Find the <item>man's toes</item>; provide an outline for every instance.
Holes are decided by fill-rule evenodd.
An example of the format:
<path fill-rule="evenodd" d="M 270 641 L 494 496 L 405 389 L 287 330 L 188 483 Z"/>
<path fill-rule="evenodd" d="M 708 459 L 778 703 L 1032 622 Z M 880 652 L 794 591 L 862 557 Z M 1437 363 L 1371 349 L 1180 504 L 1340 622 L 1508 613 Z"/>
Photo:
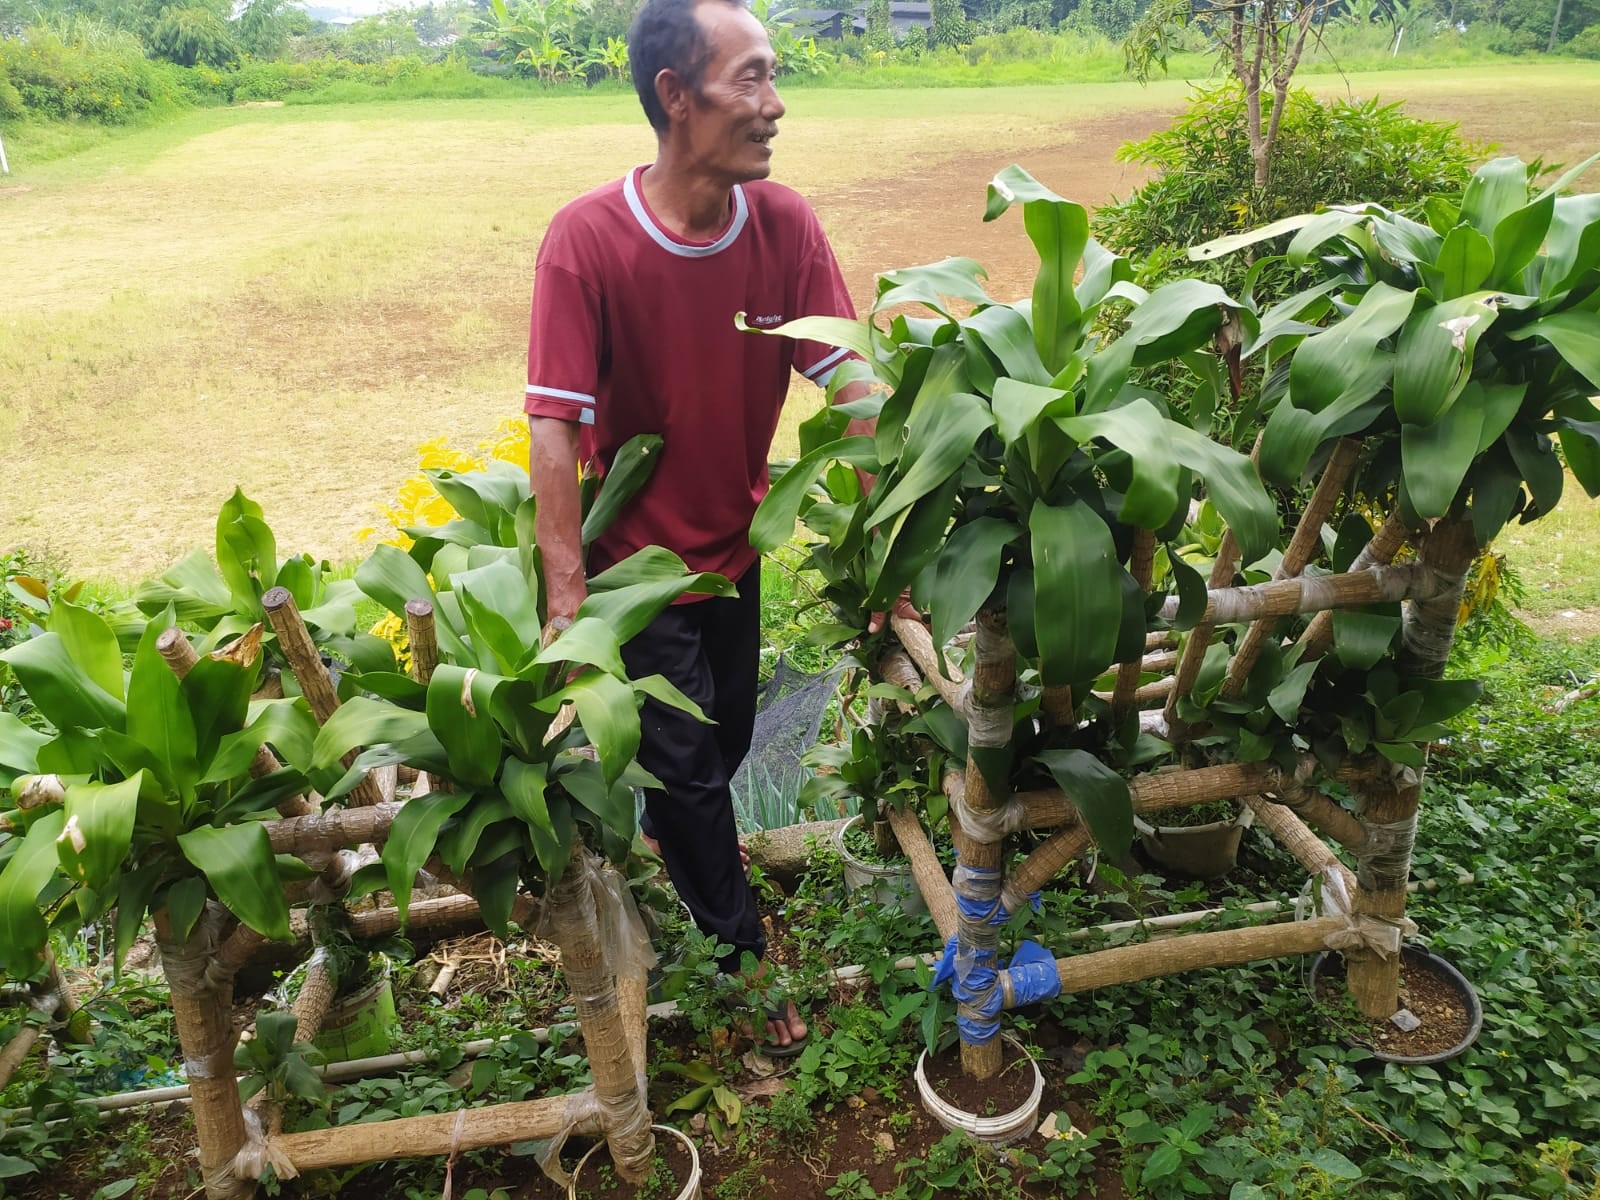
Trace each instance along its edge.
<path fill-rule="evenodd" d="M 787 1046 L 794 1040 L 785 1022 L 778 1020 L 769 1020 L 767 1024 L 768 1042 L 781 1046 Z"/>
<path fill-rule="evenodd" d="M 808 1028 L 805 1022 L 799 1015 L 794 1005 L 790 1003 L 786 1021 L 787 1031 L 793 1041 L 803 1040 L 808 1034 Z"/>

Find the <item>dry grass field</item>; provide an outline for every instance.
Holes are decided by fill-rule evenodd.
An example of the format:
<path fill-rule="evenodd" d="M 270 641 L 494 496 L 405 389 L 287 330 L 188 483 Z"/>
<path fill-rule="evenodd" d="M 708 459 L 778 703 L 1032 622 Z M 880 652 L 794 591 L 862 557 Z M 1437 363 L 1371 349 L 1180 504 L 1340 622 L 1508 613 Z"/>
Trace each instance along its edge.
<path fill-rule="evenodd" d="M 47 549 L 76 575 L 130 582 L 208 540 L 216 508 L 237 483 L 263 504 L 284 552 L 306 550 L 338 560 L 356 552 L 352 539 L 415 466 L 415 446 L 439 435 L 469 447 L 519 407 L 532 262 L 540 233 L 560 203 L 650 157 L 654 143 L 632 99 L 614 96 L 513 102 L 459 101 L 205 111 L 0 181 L 0 545 Z M 793 91 L 776 158 L 778 178 L 810 195 L 831 233 L 857 300 L 869 297 L 875 271 L 961 252 L 989 264 L 997 295 L 1021 293 L 1032 276 L 1031 252 L 1015 221 L 982 226 L 983 184 L 999 166 L 1018 161 L 1064 194 L 1094 205 L 1138 182 L 1111 157 L 1120 142 L 1160 127 L 1183 101 L 1186 85 L 1178 80 L 1143 89 L 1131 84 L 895 92 Z M 1571 162 L 1600 147 L 1600 73 L 1571 64 L 1509 74 L 1504 67 L 1351 77 L 1350 91 L 1410 100 L 1412 112 L 1459 121 L 1466 133 L 1524 155 Z M 796 393 L 793 420 L 810 411 L 811 399 Z M 1322 77 L 1316 87 L 1343 90 L 1347 83 Z"/>

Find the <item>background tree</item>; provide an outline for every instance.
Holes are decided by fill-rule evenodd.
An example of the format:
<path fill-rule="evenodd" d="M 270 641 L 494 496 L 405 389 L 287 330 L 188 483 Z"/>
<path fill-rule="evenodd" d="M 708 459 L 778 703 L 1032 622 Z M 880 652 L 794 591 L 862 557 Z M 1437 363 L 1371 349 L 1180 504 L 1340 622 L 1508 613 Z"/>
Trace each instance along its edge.
<path fill-rule="evenodd" d="M 303 17 L 304 13 L 294 7 L 290 0 L 251 0 L 240 12 L 235 22 L 238 45 L 243 52 L 255 58 L 269 60 L 283 57 L 291 31 L 291 15 L 297 12 Z"/>
<path fill-rule="evenodd" d="M 202 64 L 220 67 L 236 59 L 240 48 L 230 23 L 224 13 L 216 8 L 202 5 L 184 7 L 170 6 L 162 9 L 145 37 L 147 49 L 154 55 L 186 67 Z"/>
<path fill-rule="evenodd" d="M 929 39 L 931 45 L 938 47 L 946 46 L 953 47 L 970 40 L 969 23 L 960 0 L 931 0 L 931 27 Z"/>
<path fill-rule="evenodd" d="M 1270 176 L 1272 157 L 1290 84 L 1314 29 L 1319 29 L 1333 7 L 1333 0 L 1231 0 L 1200 8 L 1194 0 L 1157 0 L 1131 31 L 1123 46 L 1128 67 L 1143 82 L 1157 69 L 1166 71 L 1168 57 L 1189 25 L 1199 25 L 1215 41 L 1225 66 L 1243 86 L 1247 113 L 1246 129 L 1257 189 L 1266 189 Z M 1262 92 L 1267 89 L 1271 102 L 1264 106 Z"/>
<path fill-rule="evenodd" d="M 870 0 L 866 10 L 866 20 L 865 41 L 874 51 L 891 51 L 895 43 L 892 21 L 892 12 L 890 0 Z"/>

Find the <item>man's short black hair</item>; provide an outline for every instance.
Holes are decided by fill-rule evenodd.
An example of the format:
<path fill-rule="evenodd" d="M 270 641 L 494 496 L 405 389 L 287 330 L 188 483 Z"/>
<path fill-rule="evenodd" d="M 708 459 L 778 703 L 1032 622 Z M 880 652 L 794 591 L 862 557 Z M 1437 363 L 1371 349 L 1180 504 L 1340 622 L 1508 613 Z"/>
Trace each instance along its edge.
<path fill-rule="evenodd" d="M 630 68 L 635 88 L 649 122 L 658 133 L 667 131 L 669 120 L 655 92 L 655 77 L 664 69 L 674 70 L 690 89 L 697 89 L 711 53 L 694 11 L 700 3 L 728 3 L 736 7 L 747 7 L 743 0 L 646 0 L 635 16 L 628 37 Z"/>

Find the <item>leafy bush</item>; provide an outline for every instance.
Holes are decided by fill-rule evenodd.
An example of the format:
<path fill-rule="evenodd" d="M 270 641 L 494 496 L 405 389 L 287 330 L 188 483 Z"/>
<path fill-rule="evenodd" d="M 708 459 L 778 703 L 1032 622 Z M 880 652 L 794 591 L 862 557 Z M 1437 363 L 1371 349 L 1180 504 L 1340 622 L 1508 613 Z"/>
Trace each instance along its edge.
<path fill-rule="evenodd" d="M 1330 204 L 1369 201 L 1412 212 L 1428 195 L 1459 192 L 1483 149 L 1459 137 L 1455 125 L 1408 117 L 1400 104 L 1366 100 L 1338 100 L 1326 106 L 1304 89 L 1290 92 L 1278 138 L 1271 179 L 1266 189 L 1258 194 L 1245 130 L 1246 115 L 1243 91 L 1235 82 L 1200 91 L 1171 127 L 1120 149 L 1118 160 L 1155 169 L 1154 177 L 1124 200 L 1102 207 L 1096 215 L 1097 233 L 1109 246 L 1134 256 L 1146 257 L 1164 246 L 1182 248 L 1235 231 Z"/>
<path fill-rule="evenodd" d="M 7 77 L 3 62 L 0 62 L 0 119 L 16 119 L 22 117 L 25 111 L 20 93 Z"/>
<path fill-rule="evenodd" d="M 1590 26 L 1568 42 L 1564 48 L 1564 53 L 1582 58 L 1600 60 L 1600 23 Z M 0 104 L 4 99 L 0 98 Z"/>
<path fill-rule="evenodd" d="M 0 39 L 0 78 L 10 81 L 0 92 L 0 115 L 6 110 L 5 93 L 14 88 L 22 108 L 35 115 L 54 118 L 84 118 L 108 124 L 122 124 L 155 107 L 183 105 L 185 96 L 171 70 L 146 58 L 137 40 L 128 35 L 96 42 L 67 40 L 44 28 L 31 28 L 19 39 Z"/>

